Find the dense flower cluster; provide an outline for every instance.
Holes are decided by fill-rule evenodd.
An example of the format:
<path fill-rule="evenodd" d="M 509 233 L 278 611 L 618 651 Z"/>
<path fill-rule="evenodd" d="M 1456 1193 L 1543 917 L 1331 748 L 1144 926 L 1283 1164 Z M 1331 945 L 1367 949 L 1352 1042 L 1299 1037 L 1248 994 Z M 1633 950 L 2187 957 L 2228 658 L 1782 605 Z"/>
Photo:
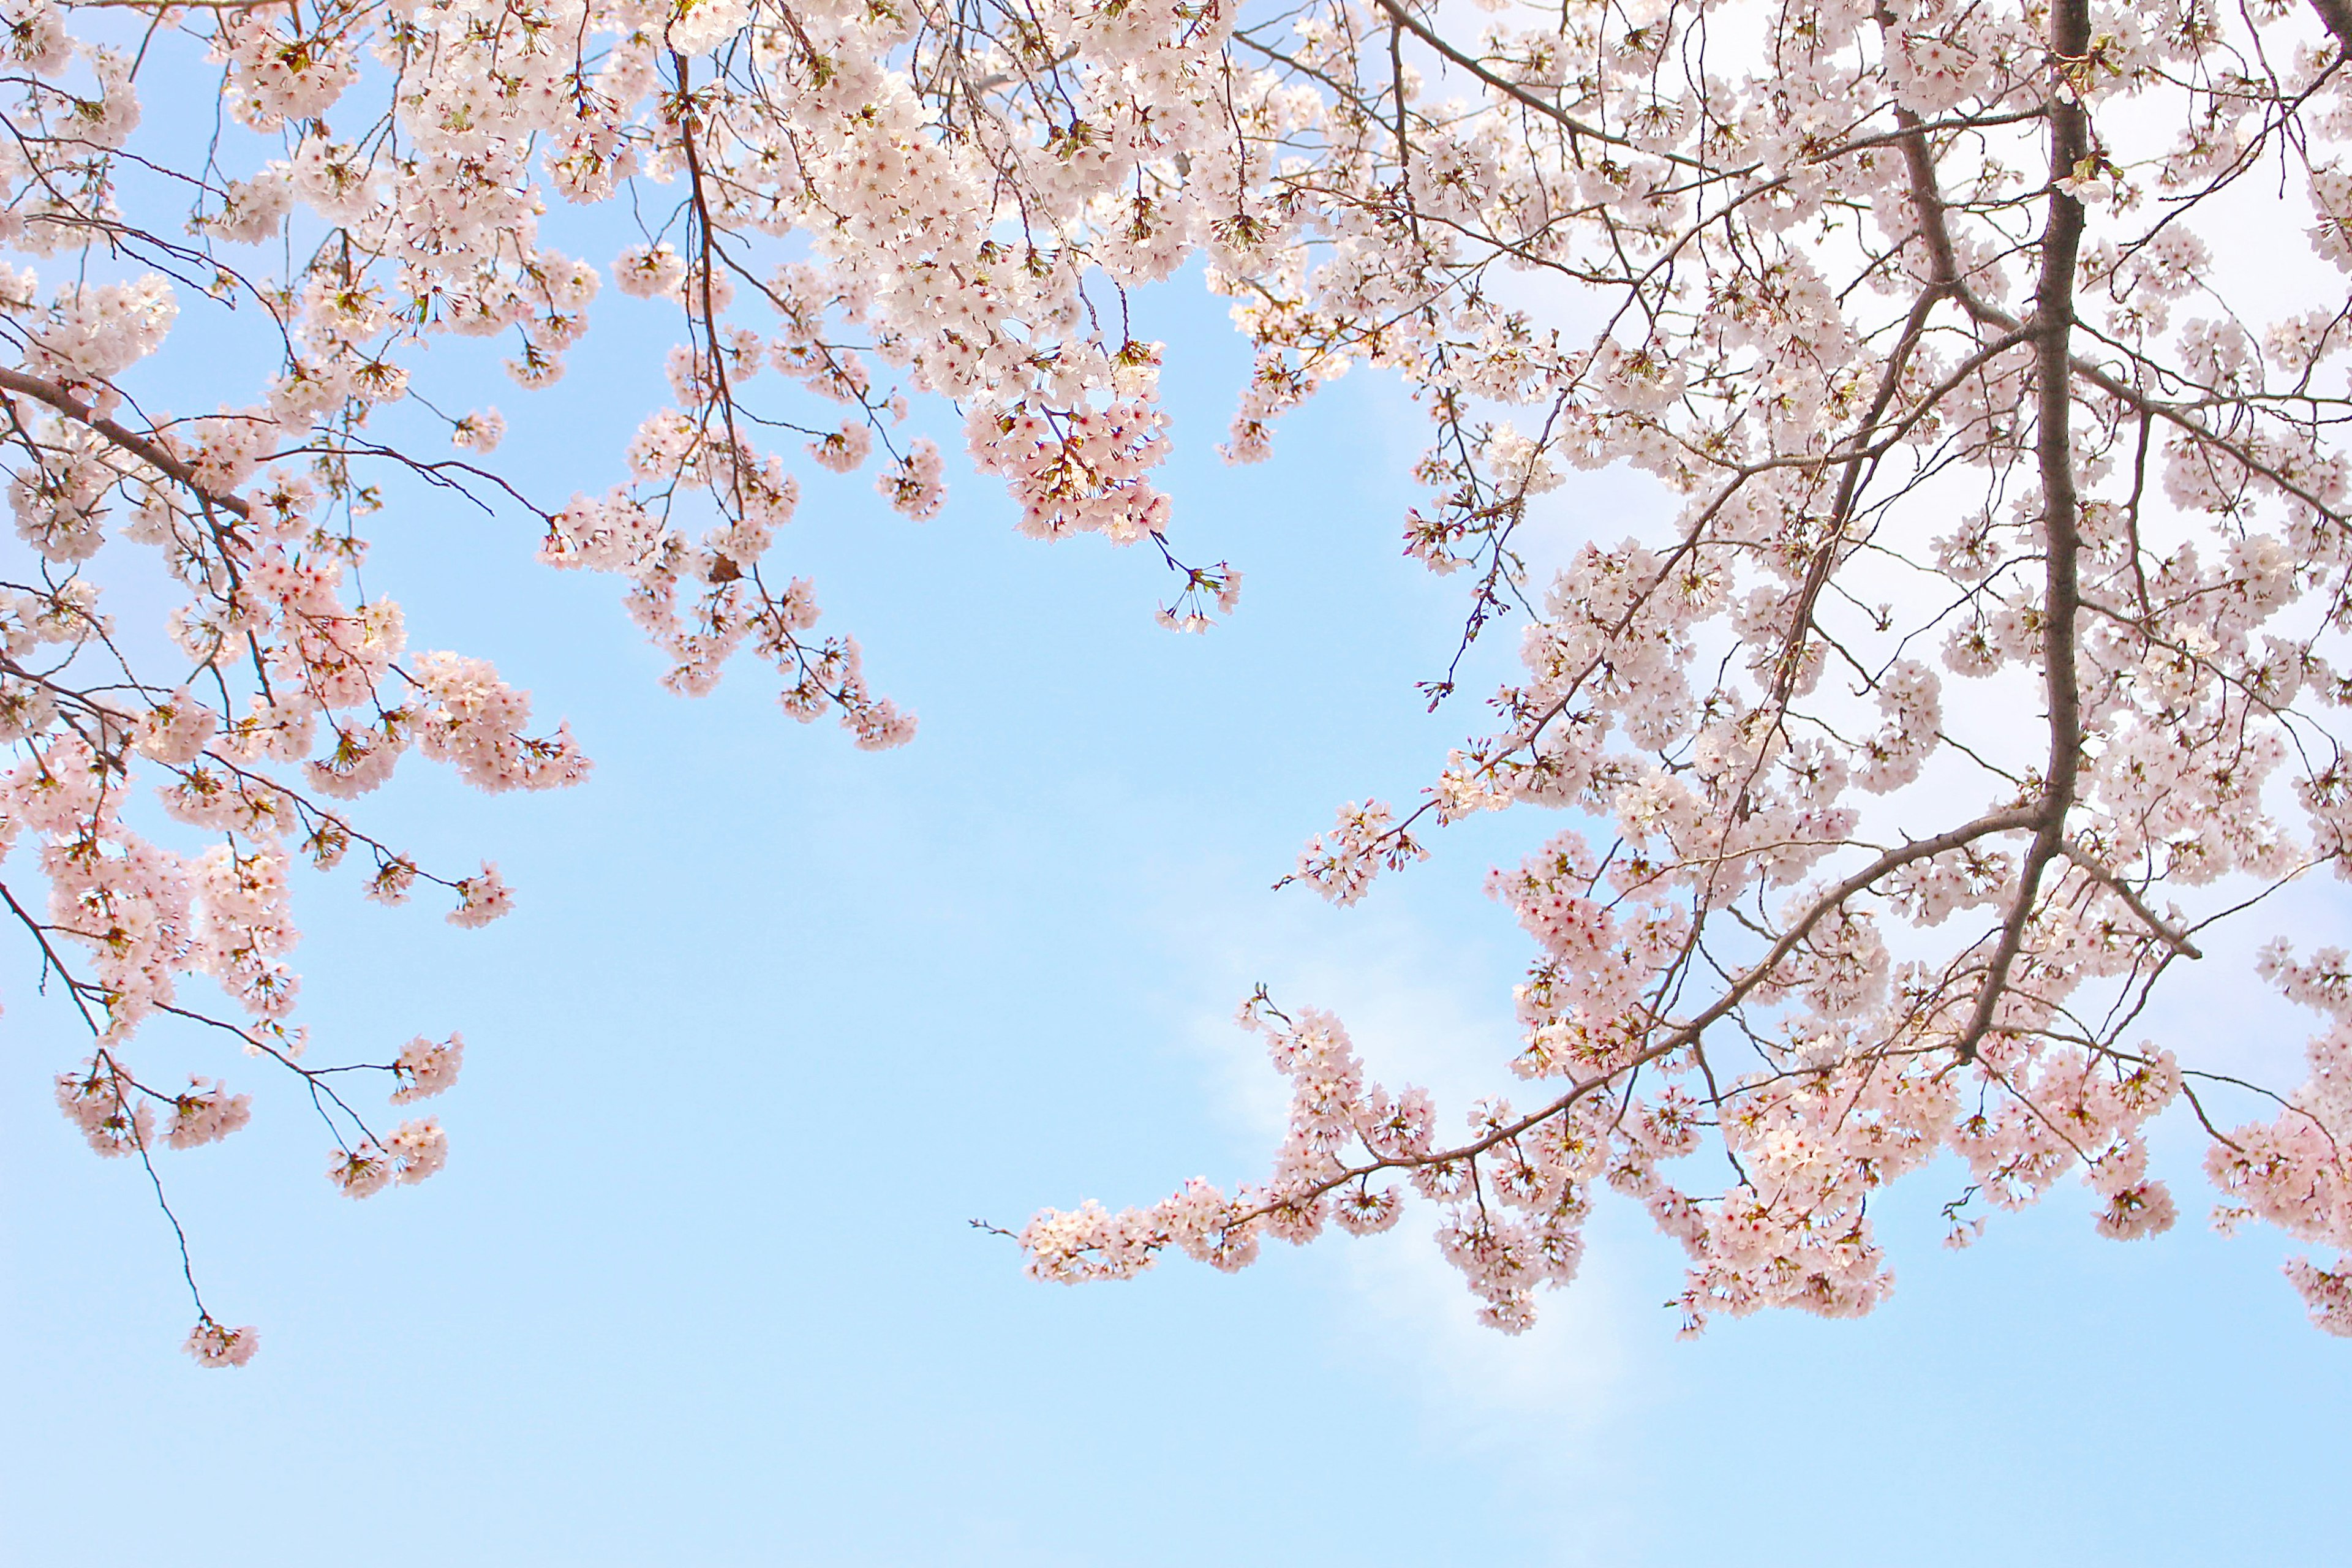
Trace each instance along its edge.
<path fill-rule="evenodd" d="M 1406 553 L 1476 577 L 1470 635 L 1515 602 L 1532 611 L 1496 732 L 1456 752 L 1416 810 L 1354 804 L 1301 855 L 1297 877 L 1340 903 L 1430 850 L 1429 826 L 1527 805 L 1568 813 L 1574 824 L 1490 887 L 1536 942 L 1511 1068 L 1534 1094 L 1473 1104 L 1461 1134 L 1441 1137 L 1429 1095 L 1371 1081 L 1335 1018 L 1249 1007 L 1294 1091 L 1289 1133 L 1265 1182 L 1227 1192 L 1197 1181 L 1155 1206 L 1045 1212 L 1023 1234 L 1035 1274 L 1062 1280 L 1133 1274 L 1171 1246 L 1224 1268 L 1248 1261 L 1264 1239 L 1385 1227 L 1411 1192 L 1436 1206 L 1440 1246 L 1503 1330 L 1530 1321 L 1536 1289 L 1573 1273 L 1593 1192 L 1613 1188 L 1686 1249 L 1685 1322 L 1783 1305 L 1838 1317 L 1869 1310 L 1893 1284 L 1870 1219 L 1878 1190 L 1923 1167 L 1964 1170 L 1952 1239 L 2079 1173 L 2109 1237 L 2164 1231 L 2179 1205 L 2149 1160 L 2150 1120 L 2185 1101 L 2209 1130 L 2222 1225 L 2254 1216 L 2339 1255 L 2286 1270 L 2321 1328 L 2352 1334 L 2352 987 L 2339 952 L 2265 961 L 2285 994 L 2328 1016 L 2305 1088 L 2226 1131 L 2233 1079 L 2179 1057 L 2147 1005 L 2205 926 L 2352 849 L 2342 754 L 2352 573 L 2343 360 L 2352 324 L 2341 283 L 2297 297 L 2255 257 L 2221 255 L 2231 188 L 2257 175 L 2335 274 L 2349 270 L 2352 14 L 2331 2 L 2230 14 L 2199 4 L 1510 5 L 1474 36 L 1409 0 L 1310 9 L 1256 53 L 1318 84 L 1311 163 L 1291 168 L 1265 252 L 1215 261 L 1259 355 L 1228 452 L 1262 456 L 1272 419 L 1356 361 L 1396 369 L 1437 422 Z M 1569 474 L 1622 462 L 1681 498 L 1662 537 L 1591 540 L 1538 597 L 1512 535 Z"/>
<path fill-rule="evenodd" d="M 887 748 L 914 731 L 775 552 L 800 499 L 795 463 L 856 472 L 910 519 L 941 510 L 944 455 L 905 426 L 912 394 L 953 403 L 973 467 L 1006 483 L 1028 533 L 1150 542 L 1179 582 L 1162 620 L 1195 631 L 1236 606 L 1240 573 L 1181 562 L 1170 542 L 1160 345 L 1131 335 L 1124 292 L 1197 259 L 1255 350 L 1225 454 L 1260 459 L 1282 415 L 1359 363 L 1401 376 L 1435 423 L 1404 552 L 1472 583 L 1465 640 L 1524 608 L 1524 673 L 1413 811 L 1351 805 L 1301 859 L 1301 879 L 1346 902 L 1465 814 L 1544 806 L 1572 822 L 1494 889 L 1537 942 L 1512 1067 L 1536 1101 L 1485 1100 L 1449 1142 L 1427 1095 L 1373 1084 L 1336 1019 L 1251 1007 L 1295 1093 L 1292 1131 L 1265 1185 L 1039 1216 L 1027 1238 L 1042 1275 L 1132 1273 L 1169 1245 L 1234 1267 L 1261 1238 L 1391 1225 L 1412 1192 L 1439 1208 L 1441 1245 L 1503 1328 L 1572 1272 L 1596 1183 L 1637 1201 L 1690 1251 L 1689 1320 L 1775 1305 L 1862 1312 L 1889 1287 L 1867 1211 L 1880 1185 L 1943 1157 L 1968 1166 L 1955 1234 L 2079 1171 L 2116 1237 L 2164 1229 L 2176 1205 L 2147 1163 L 2148 1120 L 2219 1086 L 2136 1031 L 2155 983 L 2219 913 L 2352 849 L 2352 789 L 2336 760 L 2348 676 L 2343 289 L 2298 300 L 2214 250 L 2240 191 L 2284 192 L 2320 265 L 2352 271 L 2352 16 L 2338 0 L 1845 4 L 1843 0 L 1493 1 L 1475 26 L 1425 0 L 327 0 L 282 5 L 12 0 L 0 8 L 0 413 L 16 550 L 0 586 L 0 834 L 46 885 L 6 904 L 95 1037 L 57 1098 L 97 1150 L 141 1159 L 234 1131 L 248 1100 L 207 1078 L 175 1094 L 138 1079 L 122 1054 L 158 1015 L 205 1023 L 301 1077 L 337 1130 L 330 1176 L 355 1197 L 438 1170 L 446 1144 L 431 1120 L 378 1135 L 303 1054 L 289 869 L 360 857 L 370 898 L 440 889 L 461 926 L 510 907 L 496 868 L 439 876 L 362 831 L 349 808 L 415 752 L 485 791 L 567 786 L 588 763 L 485 662 L 410 645 L 401 606 L 360 586 L 380 469 L 403 469 L 533 513 L 549 565 L 614 575 L 679 693 L 705 693 L 745 651 L 773 670 L 783 710 Z M 604 279 L 674 313 L 678 339 L 618 472 L 541 507 L 485 468 L 507 420 L 460 387 L 441 416 L 425 348 L 446 336 L 499 340 L 520 387 L 548 385 L 589 327 Z M 2214 1138 L 2230 1207 L 2328 1247 L 2352 1243 L 2341 1047 L 2327 1035 L 2281 1117 Z M 1576 474 L 1622 463 L 1682 499 L 1662 536 L 1591 542 L 1548 588 L 1528 581 L 1517 533 Z M 207 414 L 173 418 L 133 394 L 186 310 L 239 310 L 267 363 Z M 179 584 L 163 679 L 110 618 L 126 551 Z M 142 80 L 215 81 L 227 123 L 211 141 L 142 123 Z M 642 231 L 592 261 L 546 241 L 551 210 L 610 203 Z M 457 1037 L 373 1065 L 402 1103 L 448 1087 Z M 2290 1271 L 2323 1326 L 2352 1329 L 2343 1262 Z M 2273 977 L 2334 1017 L 2336 959 L 2279 955 Z M 252 1352 L 199 1306 L 189 1351 L 209 1365 Z M 132 789 L 154 789 L 184 848 L 131 826 Z M 429 414 L 456 456 L 389 440 Z"/>
<path fill-rule="evenodd" d="M 225 1328 L 205 1316 L 192 1330 L 183 1348 L 204 1367 L 241 1366 L 247 1363 L 257 1349 L 257 1329 L 250 1325 L 234 1330 Z"/>

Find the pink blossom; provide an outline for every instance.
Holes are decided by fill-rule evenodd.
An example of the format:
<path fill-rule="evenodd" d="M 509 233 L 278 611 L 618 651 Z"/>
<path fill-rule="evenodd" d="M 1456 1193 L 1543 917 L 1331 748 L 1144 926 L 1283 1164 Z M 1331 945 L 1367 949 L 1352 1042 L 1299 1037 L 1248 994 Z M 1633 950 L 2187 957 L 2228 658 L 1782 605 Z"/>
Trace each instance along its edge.
<path fill-rule="evenodd" d="M 183 1349 L 202 1366 L 210 1368 L 244 1366 L 257 1350 L 257 1330 L 252 1325 L 230 1330 L 207 1317 L 200 1320 L 190 1332 Z"/>
<path fill-rule="evenodd" d="M 420 1036 L 411 1041 L 398 1056 L 393 1068 L 402 1086 L 390 1096 L 393 1103 L 405 1103 L 442 1093 L 455 1082 L 461 1064 L 464 1048 L 463 1037 L 453 1033 L 445 1042 L 436 1044 Z"/>

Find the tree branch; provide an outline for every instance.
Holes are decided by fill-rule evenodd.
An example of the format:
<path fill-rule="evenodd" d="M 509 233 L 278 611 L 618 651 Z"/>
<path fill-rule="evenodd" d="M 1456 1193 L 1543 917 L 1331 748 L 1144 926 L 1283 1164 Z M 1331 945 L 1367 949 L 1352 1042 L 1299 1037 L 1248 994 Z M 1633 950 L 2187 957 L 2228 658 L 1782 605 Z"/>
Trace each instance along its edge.
<path fill-rule="evenodd" d="M 207 504 L 246 519 L 250 515 L 248 503 L 231 494 L 214 491 L 198 480 L 192 467 L 152 438 L 142 436 L 101 414 L 56 384 L 13 368 L 0 367 L 0 390 L 32 398 L 75 421 L 165 474 Z"/>

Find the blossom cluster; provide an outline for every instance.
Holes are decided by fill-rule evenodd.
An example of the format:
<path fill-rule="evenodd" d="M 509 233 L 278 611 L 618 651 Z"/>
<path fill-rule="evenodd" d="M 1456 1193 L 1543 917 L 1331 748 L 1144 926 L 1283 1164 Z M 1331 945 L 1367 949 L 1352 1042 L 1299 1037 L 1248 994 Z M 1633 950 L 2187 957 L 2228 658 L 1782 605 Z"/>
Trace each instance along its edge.
<path fill-rule="evenodd" d="M 2328 1016 L 2305 1087 L 2231 1128 L 2236 1078 L 2169 1040 L 2150 998 L 2213 921 L 2261 904 L 2315 866 L 2352 871 L 2352 784 L 2341 761 L 2352 688 L 2352 466 L 2341 443 L 2352 313 L 2340 289 L 2284 295 L 2223 263 L 2220 194 L 2258 171 L 2322 261 L 2346 269 L 2352 18 L 2326 5 L 2236 16 L 2175 5 L 1496 6 L 1475 37 L 1433 6 L 1381 0 L 1300 13 L 1270 56 L 1319 85 L 1316 147 L 1262 252 L 1209 254 L 1257 355 L 1228 455 L 1263 458 L 1274 419 L 1358 362 L 1399 373 L 1435 424 L 1405 553 L 1475 580 L 1465 640 L 1521 609 L 1520 671 L 1414 809 L 1353 804 L 1301 854 L 1296 878 L 1340 904 L 1432 851 L 1431 826 L 1527 806 L 1571 821 L 1490 888 L 1535 942 L 1508 1067 L 1533 1100 L 1482 1100 L 1444 1137 L 1429 1095 L 1372 1083 L 1334 1017 L 1248 1009 L 1294 1089 L 1289 1132 L 1263 1186 L 1191 1184 L 1156 1205 L 1043 1212 L 1023 1235 L 1035 1273 L 1060 1280 L 1135 1273 L 1171 1246 L 1227 1268 L 1332 1221 L 1379 1229 L 1415 1194 L 1435 1208 L 1437 1241 L 1498 1328 L 1525 1327 L 1538 1288 L 1567 1279 L 1600 1187 L 1636 1203 L 1688 1253 L 1685 1322 L 1781 1306 L 1841 1317 L 1870 1310 L 1893 1286 L 1871 1213 L 1886 1184 L 1926 1171 L 1963 1173 L 1948 1209 L 1955 1246 L 2072 1174 L 2092 1189 L 2097 1232 L 2127 1240 L 2169 1228 L 2179 1205 L 2150 1160 L 2150 1121 L 2179 1105 L 2207 1127 L 2221 1224 L 2256 1217 L 2339 1255 L 2294 1262 L 2288 1276 L 2322 1329 L 2352 1334 L 2352 986 L 2337 952 L 2264 961 L 2285 994 Z M 1680 505 L 1668 527 L 1620 540 L 1588 519 L 1547 587 L 1533 582 L 1520 542 L 1576 473 L 1615 465 L 1649 476 Z M 1561 307 L 1571 282 L 1601 304 Z"/>
<path fill-rule="evenodd" d="M 0 853 L 21 841 L 45 890 L 7 905 L 94 1035 L 58 1104 L 97 1150 L 141 1158 L 234 1131 L 249 1102 L 208 1076 L 177 1094 L 136 1078 L 122 1055 L 158 1016 L 199 1019 L 301 1078 L 338 1129 L 331 1178 L 358 1196 L 440 1168 L 437 1121 L 377 1133 L 303 1056 L 290 872 L 360 856 L 365 894 L 390 904 L 437 888 L 461 927 L 511 907 L 497 868 L 439 875 L 363 831 L 353 807 L 415 753 L 486 792 L 571 785 L 587 759 L 483 660 L 412 645 L 401 605 L 362 585 L 366 527 L 403 473 L 530 513 L 548 565 L 608 574 L 687 696 L 756 659 L 794 720 L 831 716 L 868 750 L 914 734 L 783 551 L 806 465 L 859 473 L 908 520 L 940 513 L 949 460 L 908 399 L 954 405 L 970 467 L 1005 484 L 1024 532 L 1150 544 L 1180 584 L 1162 621 L 1192 631 L 1235 609 L 1241 574 L 1174 552 L 1159 343 L 1131 331 L 1128 292 L 1197 263 L 1250 345 L 1226 456 L 1265 458 L 1283 415 L 1359 365 L 1400 379 L 1433 422 L 1404 553 L 1471 584 L 1462 646 L 1520 612 L 1522 668 L 1416 808 L 1350 805 L 1301 858 L 1299 879 L 1343 903 L 1431 851 L 1424 820 L 1539 807 L 1571 822 L 1492 888 L 1536 942 L 1507 1068 L 1536 1102 L 1482 1101 L 1449 1143 L 1427 1095 L 1372 1084 L 1336 1019 L 1254 1010 L 1294 1091 L 1292 1130 L 1265 1185 L 1042 1216 L 1027 1234 L 1041 1273 L 1130 1273 L 1168 1245 L 1234 1267 L 1265 1236 L 1385 1226 L 1416 1194 L 1494 1323 L 1524 1327 L 1538 1287 L 1569 1279 L 1596 1183 L 1640 1205 L 1690 1252 L 1685 1313 L 1866 1310 L 1890 1285 L 1868 1215 L 1877 1188 L 1948 1155 L 1968 1169 L 1955 1234 L 2079 1172 L 2118 1238 L 2164 1229 L 2176 1205 L 2147 1161 L 2148 1119 L 2224 1087 L 2140 1032 L 2153 989 L 2210 919 L 2352 856 L 2342 711 L 2352 700 L 2343 294 L 2236 298 L 2220 198 L 2260 181 L 2326 268 L 2352 271 L 2352 20 L 2334 0 L 2227 14 L 2200 2 L 1651 0 L 1566 8 L 1496 0 L 1475 25 L 1426 0 L 1246 8 L 1221 0 L 1048 0 L 1015 10 L 899 0 L 368 0 L 216 6 L 14 0 L 0 14 L 0 406 L 14 553 L 0 584 Z M 604 276 L 677 337 L 625 453 L 560 506 L 525 498 L 490 468 L 507 423 L 469 387 L 441 391 L 436 341 L 495 340 L 519 387 L 548 386 L 603 311 Z M 2326 1247 L 2346 1240 L 2333 1046 L 2286 1117 L 2217 1137 L 2211 1171 L 2237 1208 Z M 1588 517 L 1549 584 L 1529 570 L 1526 530 L 1557 520 L 1576 476 L 1616 465 L 1655 480 L 1680 511 L 1640 538 Z M 234 310 L 258 357 L 249 383 L 206 363 L 215 411 L 173 417 L 139 386 L 191 343 L 182 313 Z M 210 71 L 227 122 L 216 137 L 142 120 L 142 78 Z M 567 255 L 541 232 L 556 203 L 628 213 L 638 232 L 606 256 Z M 158 566 L 176 586 L 166 670 L 111 618 Z M 457 1037 L 371 1065 L 403 1104 L 448 1087 Z M 2342 1261 L 2294 1275 L 2324 1327 L 2352 1327 Z M 190 1352 L 218 1365 L 252 1352 L 201 1306 Z M 161 843 L 127 803 L 151 786 L 182 841 Z"/>

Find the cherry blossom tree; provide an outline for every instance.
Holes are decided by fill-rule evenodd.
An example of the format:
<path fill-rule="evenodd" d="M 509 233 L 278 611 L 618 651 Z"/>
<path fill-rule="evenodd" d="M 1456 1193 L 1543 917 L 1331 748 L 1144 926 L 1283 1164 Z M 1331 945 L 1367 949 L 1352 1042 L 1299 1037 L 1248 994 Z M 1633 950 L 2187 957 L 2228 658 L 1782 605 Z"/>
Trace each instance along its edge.
<path fill-rule="evenodd" d="M 1337 1018 L 1255 996 L 1243 1011 L 1294 1087 L 1292 1127 L 1265 1183 L 1038 1215 L 1021 1238 L 1042 1278 L 1129 1275 L 1170 1247 L 1234 1268 L 1276 1238 L 1389 1226 L 1417 1191 L 1491 1323 L 1525 1327 L 1537 1287 L 1570 1278 L 1597 1188 L 1624 1192 L 1689 1250 L 1688 1321 L 1772 1305 L 1861 1313 L 1889 1284 L 1868 1211 L 1882 1184 L 1950 1154 L 1967 1167 L 1955 1237 L 2081 1173 L 2119 1238 L 2174 1222 L 2147 1130 L 2169 1107 L 2203 1123 L 2225 1223 L 2258 1216 L 2326 1250 L 2352 1246 L 2352 959 L 2270 946 L 2260 976 L 2323 1017 L 2303 1087 L 2273 1092 L 2180 1059 L 2146 1020 L 2155 987 L 2207 930 L 2352 848 L 2352 772 L 2339 747 L 2352 550 L 2340 441 L 2352 247 L 2352 10 L 2275 2 L 1598 0 L 1473 12 L 1412 0 L 1234 7 L 1224 0 L 2 0 L 5 455 L 19 548 L 0 587 L 0 837 L 8 913 L 93 1040 L 57 1098 L 98 1152 L 138 1161 L 163 1203 L 168 1154 L 235 1131 L 250 1105 L 223 1079 L 152 1083 L 130 1064 L 144 1031 L 195 1029 L 299 1078 L 334 1136 L 329 1175 L 353 1197 L 432 1174 L 446 1145 L 431 1118 L 388 1125 L 352 1086 L 372 1079 L 402 1105 L 450 1086 L 463 1042 L 415 1039 L 388 1062 L 315 1066 L 297 1016 L 289 867 L 352 863 L 372 899 L 430 890 L 467 926 L 509 908 L 496 868 L 432 870 L 368 832 L 356 804 L 416 751 L 486 791 L 576 784 L 587 759 L 481 660 L 408 646 L 398 604 L 362 584 L 367 531 L 400 473 L 534 521 L 549 565 L 614 574 L 681 694 L 708 692 L 739 654 L 771 668 L 785 711 L 886 748 L 913 734 L 776 550 L 802 465 L 872 472 L 889 505 L 921 519 L 945 501 L 932 420 L 952 409 L 975 468 L 1005 480 L 1028 533 L 1146 543 L 1172 574 L 1163 620 L 1196 631 L 1235 606 L 1239 574 L 1176 553 L 1154 344 L 1129 334 L 1128 292 L 1196 262 L 1256 352 L 1224 453 L 1262 459 L 1282 413 L 1356 364 L 1400 377 L 1433 421 L 1404 552 L 1469 584 L 1463 646 L 1517 611 L 1525 670 L 1412 810 L 1351 805 L 1302 858 L 1298 878 L 1344 903 L 1473 812 L 1548 809 L 1554 836 L 1492 886 L 1537 941 L 1510 1065 L 1532 1099 L 1482 1100 L 1453 1136 L 1424 1091 L 1371 1082 Z M 677 342 L 625 461 L 567 500 L 529 495 L 493 464 L 504 421 L 423 353 L 448 336 L 500 339 L 525 389 L 559 377 L 604 279 L 674 311 Z M 1653 477 L 1680 510 L 1655 536 L 1590 543 L 1546 585 L 1520 535 L 1577 472 L 1620 463 Z M 2321 1327 L 2352 1333 L 2352 1271 L 2339 1258 L 2289 1268 Z M 117 584 L 161 563 L 178 599 L 163 624 L 116 624 Z M 610 253 L 575 259 L 544 237 L 565 206 L 609 212 Z M 188 1350 L 208 1365 L 245 1362 L 257 1342 L 197 1304 Z M 248 381 L 173 332 L 183 310 L 251 348 Z M 2234 255 L 2248 226 L 2308 248 L 2297 271 Z M 205 385 L 215 413 L 171 415 L 156 386 Z"/>

